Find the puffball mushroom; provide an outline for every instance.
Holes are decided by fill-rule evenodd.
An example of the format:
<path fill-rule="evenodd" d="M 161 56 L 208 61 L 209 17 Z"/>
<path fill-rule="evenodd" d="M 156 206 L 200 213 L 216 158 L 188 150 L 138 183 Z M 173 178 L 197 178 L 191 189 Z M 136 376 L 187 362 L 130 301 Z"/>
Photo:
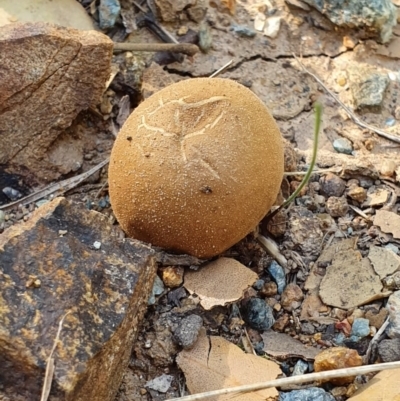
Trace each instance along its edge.
<path fill-rule="evenodd" d="M 174 252 L 185 253 L 202 258 L 210 258 L 224 251 L 246 236 L 268 212 L 276 199 L 282 181 L 284 161 L 282 137 L 275 121 L 261 100 L 247 88 L 229 79 L 213 78 L 194 78 L 175 83 L 159 91 L 140 104 L 129 117 L 123 126 L 113 146 L 109 168 L 109 191 L 112 208 L 122 228 L 129 236 Z"/>

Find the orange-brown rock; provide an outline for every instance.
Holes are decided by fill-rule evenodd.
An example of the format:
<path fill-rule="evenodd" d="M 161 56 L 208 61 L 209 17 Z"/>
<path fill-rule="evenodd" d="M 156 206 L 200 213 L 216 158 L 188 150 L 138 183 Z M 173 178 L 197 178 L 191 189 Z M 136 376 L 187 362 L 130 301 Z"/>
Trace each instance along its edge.
<path fill-rule="evenodd" d="M 81 111 L 99 103 L 110 71 L 113 43 L 107 36 L 95 31 L 83 31 L 42 23 L 17 23 L 0 27 L 0 116 L 1 123 L 0 148 L 0 164 L 5 165 L 10 174 L 27 170 L 40 181 L 49 181 L 57 178 L 62 174 L 77 170 L 82 163 L 82 143 L 64 131 Z"/>
<path fill-rule="evenodd" d="M 347 347 L 338 347 L 336 348 L 330 348 L 323 351 L 316 356 L 314 363 L 314 368 L 315 372 L 318 372 L 336 369 L 355 367 L 362 365 L 362 359 L 356 350 L 345 348 Z M 350 383 L 354 380 L 354 377 L 341 377 L 343 378 L 332 379 L 328 380 L 336 385 L 344 385 Z"/>
<path fill-rule="evenodd" d="M 155 252 L 148 246 L 130 239 L 121 240 L 121 231 L 112 225 L 106 216 L 60 197 L 38 209 L 27 222 L 10 227 L 0 237 L 0 398 L 22 401 L 39 400 L 47 361 L 55 339 L 60 319 L 68 311 L 54 355 L 55 369 L 50 397 L 51 401 L 81 401 L 85 400 L 112 401 L 121 382 L 123 372 L 128 363 L 139 320 L 143 315 L 156 271 Z"/>

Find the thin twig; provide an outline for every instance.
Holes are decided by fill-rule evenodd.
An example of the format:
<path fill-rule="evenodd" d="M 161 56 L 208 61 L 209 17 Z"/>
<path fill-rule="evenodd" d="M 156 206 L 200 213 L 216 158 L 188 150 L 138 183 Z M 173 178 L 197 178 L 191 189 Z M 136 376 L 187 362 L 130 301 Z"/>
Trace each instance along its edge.
<path fill-rule="evenodd" d="M 58 331 L 54 340 L 53 346 L 50 352 L 47 362 L 46 367 L 45 376 L 42 388 L 42 393 L 40 401 L 47 401 L 50 393 L 53 377 L 55 366 L 55 362 L 53 356 L 58 343 L 63 324 L 65 318 L 70 312 L 64 314 L 59 323 Z"/>
<path fill-rule="evenodd" d="M 337 168 L 330 168 L 328 169 L 313 170 L 311 173 L 312 174 L 322 174 L 332 172 L 334 172 L 341 171 Z M 293 172 L 284 172 L 283 176 L 292 176 L 301 175 L 305 175 L 309 172 L 305 171 L 297 171 Z"/>
<path fill-rule="evenodd" d="M 286 267 L 288 263 L 287 259 L 281 254 L 277 245 L 272 239 L 264 236 L 258 233 L 257 238 L 257 239 L 262 246 L 282 267 Z"/>
<path fill-rule="evenodd" d="M 370 357 L 372 350 L 373 345 L 377 342 L 389 324 L 390 320 L 388 317 L 386 320 L 380 328 L 376 333 L 370 342 L 366 353 L 364 361 L 367 363 L 369 362 Z"/>
<path fill-rule="evenodd" d="M 189 43 L 141 43 L 119 42 L 114 42 L 114 51 L 128 51 L 149 52 L 153 52 L 166 51 L 174 53 L 182 53 L 191 56 L 200 51 L 197 45 Z"/>
<path fill-rule="evenodd" d="M 320 380 L 325 380 L 342 377 L 346 377 L 360 375 L 380 371 L 400 368 L 400 361 L 386 363 L 369 365 L 357 367 L 333 370 L 283 378 L 261 383 L 257 383 L 211 391 L 178 398 L 169 399 L 165 401 L 193 401 L 204 400 L 208 398 L 235 393 L 244 393 L 252 391 L 257 391 L 274 387 L 280 387 L 289 385 L 298 384 Z"/>
<path fill-rule="evenodd" d="M 343 103 L 322 81 L 318 76 L 308 70 L 300 60 L 295 54 L 292 54 L 301 67 L 304 72 L 308 74 L 316 80 L 325 90 L 345 111 L 355 124 L 359 125 L 361 127 L 369 130 L 376 133 L 378 135 L 394 142 L 400 143 L 400 137 L 390 134 L 378 128 L 368 124 L 364 122 L 355 115 L 350 108 Z"/>
<path fill-rule="evenodd" d="M 233 60 L 230 60 L 230 61 L 220 68 L 210 75 L 209 78 L 213 78 L 217 76 L 226 70 L 233 62 Z"/>
<path fill-rule="evenodd" d="M 52 194 L 57 193 L 57 195 L 60 195 L 75 187 L 99 170 L 103 167 L 109 162 L 109 158 L 107 158 L 95 166 L 91 169 L 79 175 L 54 184 L 52 184 L 38 191 L 23 198 L 8 204 L 0 206 L 0 210 L 4 210 L 6 211 L 14 208 L 20 205 L 26 205 L 39 200 L 43 198 Z"/>
<path fill-rule="evenodd" d="M 359 215 L 365 219 L 365 220 L 370 221 L 372 220 L 359 208 L 355 206 L 351 205 L 348 206 Z"/>

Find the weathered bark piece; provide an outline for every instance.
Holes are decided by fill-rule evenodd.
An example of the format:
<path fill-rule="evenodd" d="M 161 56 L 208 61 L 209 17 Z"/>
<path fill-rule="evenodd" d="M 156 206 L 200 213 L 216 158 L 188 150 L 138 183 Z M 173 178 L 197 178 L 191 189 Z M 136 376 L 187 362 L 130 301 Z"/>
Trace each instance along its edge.
<path fill-rule="evenodd" d="M 68 310 L 55 354 L 55 368 L 50 401 L 113 400 L 122 379 L 123 372 L 128 363 L 139 320 L 144 312 L 156 272 L 155 252 L 151 247 L 132 239 L 121 239 L 120 228 L 113 227 L 106 216 L 96 212 L 86 210 L 84 206 L 68 201 L 64 198 L 58 198 L 38 209 L 29 221 L 10 227 L 0 237 L 0 400 L 3 396 L 15 400 L 39 400 L 47 359 L 54 342 L 60 319 Z"/>
<path fill-rule="evenodd" d="M 73 152 L 73 137 L 69 141 L 63 140 L 58 144 L 57 139 L 72 122 L 79 112 L 99 102 L 110 74 L 113 43 L 107 36 L 95 31 L 83 31 L 42 23 L 16 23 L 0 27 L 0 119 L 2 123 L 0 130 L 0 165 L 6 165 L 9 172 L 13 173 L 28 169 L 32 173 L 41 181 L 49 181 L 80 167 L 80 158 L 66 166 L 64 160 L 58 160 L 54 155 Z"/>

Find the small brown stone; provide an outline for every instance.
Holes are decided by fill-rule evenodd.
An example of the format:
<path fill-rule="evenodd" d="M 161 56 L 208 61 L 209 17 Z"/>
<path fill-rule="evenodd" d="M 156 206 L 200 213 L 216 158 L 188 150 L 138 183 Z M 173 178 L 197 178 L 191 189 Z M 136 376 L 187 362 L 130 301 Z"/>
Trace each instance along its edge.
<path fill-rule="evenodd" d="M 392 160 L 385 160 L 382 165 L 380 169 L 380 173 L 385 177 L 391 177 L 393 176 L 397 166 L 396 167 L 396 163 Z"/>
<path fill-rule="evenodd" d="M 316 356 L 314 364 L 314 368 L 315 372 L 319 372 L 324 371 L 345 368 L 356 367 L 362 365 L 362 359 L 356 350 L 350 349 L 343 347 L 339 347 L 335 348 L 330 348 L 321 352 Z M 329 379 L 330 382 L 336 385 L 345 385 L 351 383 L 354 379 L 354 377 L 343 377 L 341 378 L 333 379 Z"/>
<path fill-rule="evenodd" d="M 164 268 L 162 271 L 162 279 L 164 283 L 167 287 L 172 288 L 178 287 L 182 284 L 184 271 L 183 267 L 175 266 L 171 266 Z"/>
<path fill-rule="evenodd" d="M 276 331 L 283 332 L 285 328 L 288 324 L 290 319 L 288 314 L 285 313 L 277 319 L 272 327 L 274 331 Z"/>
<path fill-rule="evenodd" d="M 347 202 L 345 198 L 343 197 L 334 197 L 332 196 L 327 200 L 326 205 L 326 209 L 329 214 L 333 217 L 341 217 L 345 216 L 347 212 L 349 207 Z"/>
<path fill-rule="evenodd" d="M 83 204 L 76 204 L 63 198 L 57 198 L 36 210 L 29 221 L 11 226 L 0 237 L 0 298 L 2 302 L 0 318 L 3 323 L 0 332 L 1 400 L 3 394 L 12 396 L 14 400 L 39 400 L 47 361 L 54 342 L 61 317 L 67 312 L 55 354 L 55 369 L 50 399 L 82 401 L 87 400 L 112 401 L 121 382 L 124 371 L 128 364 L 139 322 L 145 310 L 156 272 L 155 252 L 149 246 L 130 239 L 121 240 L 119 229 L 113 226 L 105 215 L 87 210 Z M 97 250 L 93 245 L 97 241 L 101 242 L 101 250 Z M 60 237 L 59 229 L 67 230 L 67 234 Z"/>
<path fill-rule="evenodd" d="M 361 203 L 365 201 L 367 197 L 367 191 L 363 188 L 359 186 L 354 186 L 350 188 L 348 192 L 348 196 L 352 199 L 357 201 L 357 202 Z"/>
<path fill-rule="evenodd" d="M 263 288 L 260 290 L 260 294 L 266 297 L 272 297 L 276 295 L 277 293 L 277 285 L 276 283 L 271 281 L 264 284 Z"/>
<path fill-rule="evenodd" d="M 298 308 L 301 304 L 304 298 L 304 294 L 299 286 L 293 283 L 289 283 L 285 288 L 282 294 L 281 298 L 281 302 L 282 306 L 285 310 L 290 312 Z"/>
<path fill-rule="evenodd" d="M 386 319 L 388 315 L 388 310 L 384 308 L 382 308 L 378 313 L 374 313 L 374 312 L 370 310 L 365 313 L 365 318 L 369 320 L 371 326 L 376 327 L 374 328 L 378 329 L 382 326 Z"/>

